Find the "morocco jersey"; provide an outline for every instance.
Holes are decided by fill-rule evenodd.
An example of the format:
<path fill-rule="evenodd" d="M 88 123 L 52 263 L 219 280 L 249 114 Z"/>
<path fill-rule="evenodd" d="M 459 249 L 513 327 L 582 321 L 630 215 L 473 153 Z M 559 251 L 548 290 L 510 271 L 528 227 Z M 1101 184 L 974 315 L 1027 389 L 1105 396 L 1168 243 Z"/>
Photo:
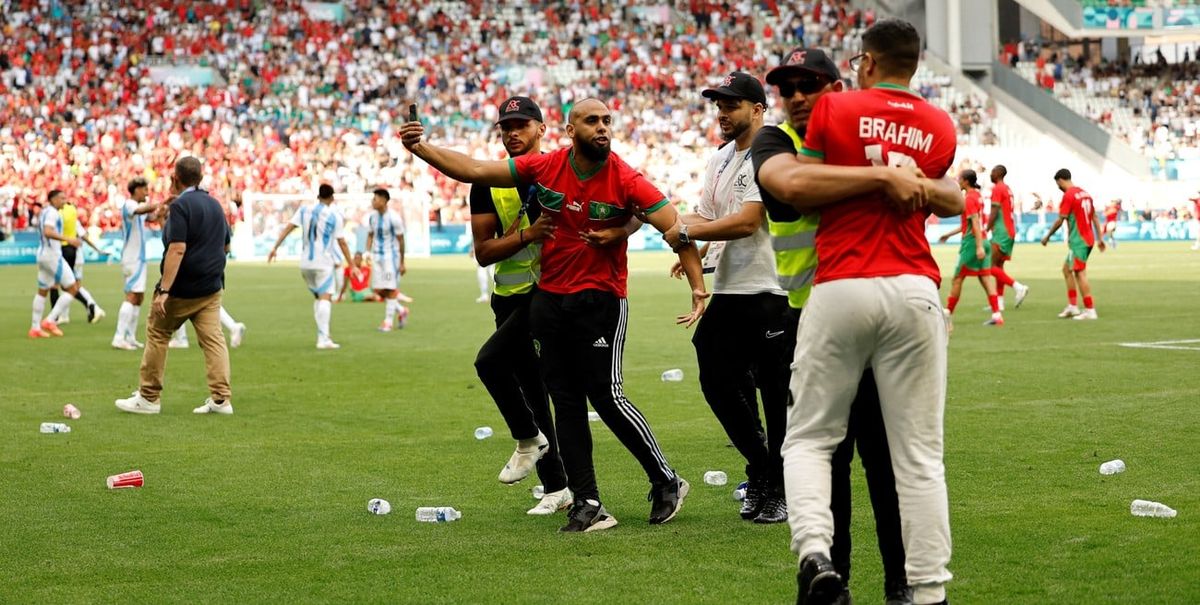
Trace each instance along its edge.
<path fill-rule="evenodd" d="M 332 269 L 339 263 L 339 254 L 337 241 L 341 236 L 343 225 L 343 218 L 340 213 L 330 205 L 318 202 L 309 206 L 301 206 L 293 216 L 290 222 L 300 228 L 302 235 L 302 248 L 299 267 L 303 269 Z"/>
<path fill-rule="evenodd" d="M 993 206 L 993 212 L 1000 211 L 1000 220 L 996 221 L 995 228 L 997 239 L 1010 238 L 1014 236 L 1015 232 L 1013 201 L 1011 189 L 1005 183 L 1001 182 L 994 185 L 991 194 L 991 202 Z M 1003 234 L 999 233 L 1003 228 Z"/>
<path fill-rule="evenodd" d="M 1095 215 L 1093 201 L 1090 194 L 1078 187 L 1072 187 L 1064 193 L 1060 206 L 1060 216 L 1066 217 L 1068 228 L 1068 240 L 1071 246 L 1091 247 L 1095 245 L 1093 224 Z"/>
<path fill-rule="evenodd" d="M 976 239 L 970 223 L 971 217 L 976 217 L 979 222 L 978 224 L 983 228 L 982 217 L 982 197 L 979 191 L 975 189 L 969 189 L 965 195 L 965 201 L 964 210 L 961 216 L 962 234 L 961 250 L 974 250 L 976 246 Z"/>
<path fill-rule="evenodd" d="M 124 241 L 121 260 L 122 265 L 132 266 L 146 262 L 145 249 L 145 226 L 146 218 L 145 214 L 134 214 L 139 204 L 132 199 L 127 199 L 121 207 L 122 219 L 122 233 Z"/>
<path fill-rule="evenodd" d="M 590 289 L 606 291 L 622 298 L 626 297 L 627 265 L 626 242 L 600 248 L 588 246 L 580 236 L 582 232 L 626 225 L 635 208 L 650 215 L 669 203 L 664 195 L 638 172 L 630 167 L 614 153 L 610 153 L 606 161 L 589 173 L 581 173 L 575 164 L 572 147 L 545 154 L 526 154 L 509 160 L 510 170 L 519 187 L 533 186 L 542 212 L 552 216 L 556 229 L 554 238 L 543 241 L 539 288 L 551 293 L 568 294 Z"/>
<path fill-rule="evenodd" d="M 940 179 L 946 173 L 956 153 L 956 134 L 954 124 L 947 114 L 908 89 L 888 84 L 882 84 L 866 90 L 824 95 L 817 103 L 811 115 L 801 153 L 824 160 L 826 164 L 844 166 L 918 166 L 929 178 Z M 940 273 L 925 236 L 925 224 L 929 210 L 902 213 L 894 209 L 883 193 L 878 192 L 842 200 L 822 207 L 816 241 L 818 263 L 815 283 L 841 279 L 892 276 L 907 274 L 925 276 L 940 285 Z"/>

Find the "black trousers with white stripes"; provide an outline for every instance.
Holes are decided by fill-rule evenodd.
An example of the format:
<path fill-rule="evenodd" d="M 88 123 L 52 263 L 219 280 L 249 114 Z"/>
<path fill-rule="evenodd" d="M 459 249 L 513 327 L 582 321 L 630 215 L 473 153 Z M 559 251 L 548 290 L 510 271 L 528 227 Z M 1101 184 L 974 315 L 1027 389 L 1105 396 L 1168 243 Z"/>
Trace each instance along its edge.
<path fill-rule="evenodd" d="M 599 498 L 592 453 L 592 441 L 587 415 L 588 401 L 618 439 L 640 463 L 652 483 L 663 483 L 675 477 L 644 416 L 624 394 L 622 380 L 623 349 L 628 316 L 628 300 L 600 290 L 588 290 L 578 293 L 563 295 L 540 291 L 535 295 L 530 308 L 531 325 L 540 359 L 544 380 L 555 408 L 555 418 L 560 448 L 570 487 L 576 500 Z"/>
<path fill-rule="evenodd" d="M 480 349 L 474 363 L 478 375 L 495 402 L 508 427 L 514 440 L 535 438 L 540 430 L 549 441 L 549 450 L 537 464 L 537 471 L 547 493 L 558 491 L 567 486 L 549 402 L 538 367 L 529 325 L 529 307 L 534 293 L 505 296 L 493 295 L 491 301 L 497 328 Z"/>
<path fill-rule="evenodd" d="M 782 494 L 783 476 L 780 450 L 785 432 L 789 399 L 790 366 L 795 334 L 795 320 L 788 314 L 788 298 L 783 295 L 765 292 L 753 294 L 714 294 L 692 338 L 697 355 L 701 388 L 707 402 L 733 444 L 747 461 L 746 472 L 748 478 Z M 761 394 L 765 432 L 759 415 L 757 390 Z"/>

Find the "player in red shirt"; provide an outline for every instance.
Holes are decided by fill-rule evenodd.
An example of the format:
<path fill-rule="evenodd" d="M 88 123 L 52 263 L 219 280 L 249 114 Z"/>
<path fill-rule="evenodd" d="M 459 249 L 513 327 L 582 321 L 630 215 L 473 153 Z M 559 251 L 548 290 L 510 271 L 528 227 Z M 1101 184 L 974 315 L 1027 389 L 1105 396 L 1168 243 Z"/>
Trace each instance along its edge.
<path fill-rule="evenodd" d="M 1069 251 L 1062 268 L 1067 290 L 1068 304 L 1057 317 L 1081 320 L 1093 320 L 1098 319 L 1086 270 L 1090 253 L 1097 242 L 1102 253 L 1106 249 L 1106 245 L 1100 236 L 1098 222 L 1092 198 L 1086 191 L 1073 185 L 1071 172 L 1066 168 L 1058 170 L 1054 177 L 1056 184 L 1064 193 L 1060 206 L 1060 215 L 1041 241 L 1043 246 L 1047 245 L 1052 235 L 1066 222 L 1068 226 L 1067 239 Z M 1077 306 L 1077 291 L 1082 291 L 1085 309 L 1081 312 Z"/>
<path fill-rule="evenodd" d="M 953 279 L 946 306 L 947 316 L 949 322 L 959 300 L 963 283 L 966 277 L 977 276 L 986 293 L 992 316 L 984 325 L 1003 326 L 1004 322 L 999 305 L 991 263 L 987 251 L 988 243 L 982 224 L 983 205 L 975 170 L 966 169 L 962 171 L 959 177 L 960 185 L 966 193 L 961 226 L 940 236 L 939 241 L 944 242 L 954 235 L 961 233 L 962 239 L 958 264 Z M 954 324 L 948 323 L 948 329 L 952 331 Z"/>
<path fill-rule="evenodd" d="M 834 529 L 830 508 L 830 459 L 844 435 L 851 404 L 864 369 L 871 366 L 875 374 L 895 475 L 910 584 L 917 604 L 944 602 L 944 584 L 949 581 L 950 535 L 943 458 L 943 417 L 946 383 L 946 325 L 937 292 L 940 274 L 924 234 L 928 215 L 953 216 L 963 212 L 962 195 L 928 195 L 934 179 L 942 180 L 956 152 L 956 130 L 950 117 L 907 88 L 918 66 L 921 42 L 913 25 L 898 19 L 882 19 L 862 36 L 863 53 L 852 60 L 861 90 L 820 97 L 808 122 L 804 148 L 799 155 L 778 154 L 759 167 L 759 185 L 773 196 L 803 211 L 820 210 L 816 243 L 818 262 L 815 284 L 800 323 L 796 351 L 791 387 L 794 399 L 783 449 L 793 549 L 800 557 L 799 602 L 831 603 L 842 593 L 843 581 L 828 558 Z"/>
<path fill-rule="evenodd" d="M 400 129 L 402 141 L 411 152 L 455 180 L 498 187 L 532 188 L 542 215 L 553 219 L 553 236 L 543 241 L 539 288 L 530 306 L 531 324 L 545 382 L 557 412 L 555 422 L 569 486 L 575 499 L 562 532 L 600 531 L 617 524 L 601 504 L 592 459 L 591 437 L 587 416 L 588 401 L 622 443 L 638 459 L 652 483 L 650 524 L 669 522 L 681 507 L 690 486 L 671 469 L 643 415 L 624 394 L 622 372 L 628 305 L 626 298 L 626 241 L 601 246 L 598 231 L 628 223 L 636 214 L 664 233 L 679 221 L 678 213 L 661 192 L 610 150 L 613 117 L 606 105 L 595 99 L 583 99 L 572 108 L 565 131 L 573 145 L 548 154 L 527 154 L 504 161 L 482 161 L 422 142 L 423 128 L 419 122 L 406 123 Z M 677 318 L 677 322 L 691 326 L 704 312 L 706 293 L 697 249 L 690 243 L 676 248 L 692 291 L 692 311 Z"/>
<path fill-rule="evenodd" d="M 1200 250 L 1200 191 L 1197 196 L 1189 199 L 1194 204 L 1193 213 L 1193 219 L 1197 222 L 1196 240 L 1190 249 L 1195 250 Z"/>
<path fill-rule="evenodd" d="M 1104 221 L 1102 229 L 1102 239 L 1107 239 L 1109 242 L 1109 246 L 1115 250 L 1117 243 L 1115 236 L 1119 215 L 1122 209 L 1121 204 L 1121 200 L 1117 199 L 1107 203 L 1104 212 Z"/>
<path fill-rule="evenodd" d="M 1015 280 L 1004 271 L 1004 263 L 1011 259 L 1016 237 L 1012 191 L 1005 182 L 1007 171 L 1004 165 L 996 165 L 989 174 L 993 187 L 991 194 L 991 207 L 989 229 L 992 234 L 992 275 L 996 278 L 999 307 L 1000 311 L 1004 311 L 1004 291 L 1006 286 L 1013 286 L 1015 293 L 1015 306 L 1019 308 L 1030 291 L 1028 286 Z"/>

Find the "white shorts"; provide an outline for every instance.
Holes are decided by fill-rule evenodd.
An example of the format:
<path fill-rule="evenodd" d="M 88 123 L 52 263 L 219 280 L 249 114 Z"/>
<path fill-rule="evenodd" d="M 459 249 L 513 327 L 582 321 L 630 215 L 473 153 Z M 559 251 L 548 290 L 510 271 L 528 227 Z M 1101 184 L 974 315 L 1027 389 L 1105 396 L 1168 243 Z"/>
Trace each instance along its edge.
<path fill-rule="evenodd" d="M 334 268 L 321 268 L 319 269 L 301 269 L 301 274 L 305 281 L 307 286 L 314 295 L 319 296 L 328 294 L 331 295 L 335 294 Z"/>
<path fill-rule="evenodd" d="M 59 285 L 65 289 L 77 283 L 75 275 L 62 256 L 51 258 L 38 258 L 38 289 L 48 289 Z"/>
<path fill-rule="evenodd" d="M 143 262 L 136 262 L 134 263 L 122 263 L 122 273 L 124 280 L 124 284 L 123 288 L 125 293 L 144 293 L 146 285 L 147 263 Z"/>
<path fill-rule="evenodd" d="M 371 278 L 371 288 L 374 290 L 397 290 L 399 278 L 398 270 L 393 261 L 380 261 L 372 267 Z"/>

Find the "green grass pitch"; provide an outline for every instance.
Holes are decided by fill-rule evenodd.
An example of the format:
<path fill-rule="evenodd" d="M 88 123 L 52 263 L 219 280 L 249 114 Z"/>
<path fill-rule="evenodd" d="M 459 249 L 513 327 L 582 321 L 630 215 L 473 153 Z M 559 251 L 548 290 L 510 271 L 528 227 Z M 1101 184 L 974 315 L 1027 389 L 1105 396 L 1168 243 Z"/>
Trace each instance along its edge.
<path fill-rule="evenodd" d="M 195 416 L 189 411 L 206 397 L 200 350 L 171 351 L 161 416 L 119 414 L 111 402 L 135 389 L 139 354 L 108 348 L 120 299 L 118 267 L 89 264 L 86 284 L 110 313 L 101 325 L 86 325 L 78 304 L 61 340 L 27 340 L 34 267 L 0 267 L 0 560 L 0 601 L 8 603 L 152 602 L 605 603 L 785 603 L 794 600 L 794 568 L 786 525 L 756 526 L 738 519 L 731 493 L 742 465 L 699 393 L 691 334 L 671 322 L 687 305 L 686 287 L 665 277 L 670 256 L 648 253 L 631 255 L 631 315 L 625 362 L 627 392 L 648 418 L 672 464 L 694 485 L 679 518 L 662 527 L 647 525 L 646 477 L 606 429 L 594 423 L 598 476 L 605 504 L 621 525 L 596 535 L 557 535 L 564 516 L 528 518 L 533 477 L 512 488 L 495 480 L 513 445 L 499 415 L 475 376 L 471 361 L 491 327 L 490 310 L 478 303 L 471 261 L 464 257 L 411 260 L 402 288 L 415 299 L 408 329 L 386 335 L 375 331 L 383 310 L 379 304 L 337 304 L 332 329 L 341 351 L 316 351 L 310 298 L 294 265 L 235 264 L 228 270 L 226 308 L 249 327 L 244 346 L 232 352 L 235 416 Z M 1034 289 L 1022 309 L 1010 309 L 1002 329 L 983 327 L 985 299 L 977 284 L 967 283 L 951 342 L 946 461 L 954 544 L 950 598 L 956 603 L 1200 603 L 1200 439 L 1196 431 L 1200 396 L 1200 256 L 1183 243 L 1131 244 L 1094 256 L 1091 269 L 1100 322 L 1056 320 L 1065 300 L 1059 269 L 1064 250 L 1020 245 L 1009 270 Z M 881 573 L 861 468 L 855 468 L 853 592 L 861 603 L 881 602 Z M 463 520 L 443 525 L 415 523 L 412 511 L 422 505 L 451 505 L 464 512 Z M 1128 507 L 1134 498 L 1157 499 L 1180 510 L 1176 519 L 1133 518 Z M 57 420 L 68 401 L 84 411 L 69 435 L 39 435 L 38 423 Z M 135 468 L 146 472 L 145 488 L 109 492 L 104 477 Z M 1126 460 L 1127 472 L 1103 478 L 1096 468 L 1112 457 Z M 732 481 L 720 489 L 702 484 L 702 473 L 723 468 Z M 390 500 L 394 513 L 376 517 L 365 510 L 372 496 Z M 685 369 L 683 383 L 662 383 L 658 374 L 673 366 Z M 1186 341 L 1173 348 L 1123 348 L 1119 343 Z M 471 432 L 483 424 L 496 428 L 496 437 L 476 442 Z M 944 272 L 952 268 L 953 247 L 935 249 Z"/>

